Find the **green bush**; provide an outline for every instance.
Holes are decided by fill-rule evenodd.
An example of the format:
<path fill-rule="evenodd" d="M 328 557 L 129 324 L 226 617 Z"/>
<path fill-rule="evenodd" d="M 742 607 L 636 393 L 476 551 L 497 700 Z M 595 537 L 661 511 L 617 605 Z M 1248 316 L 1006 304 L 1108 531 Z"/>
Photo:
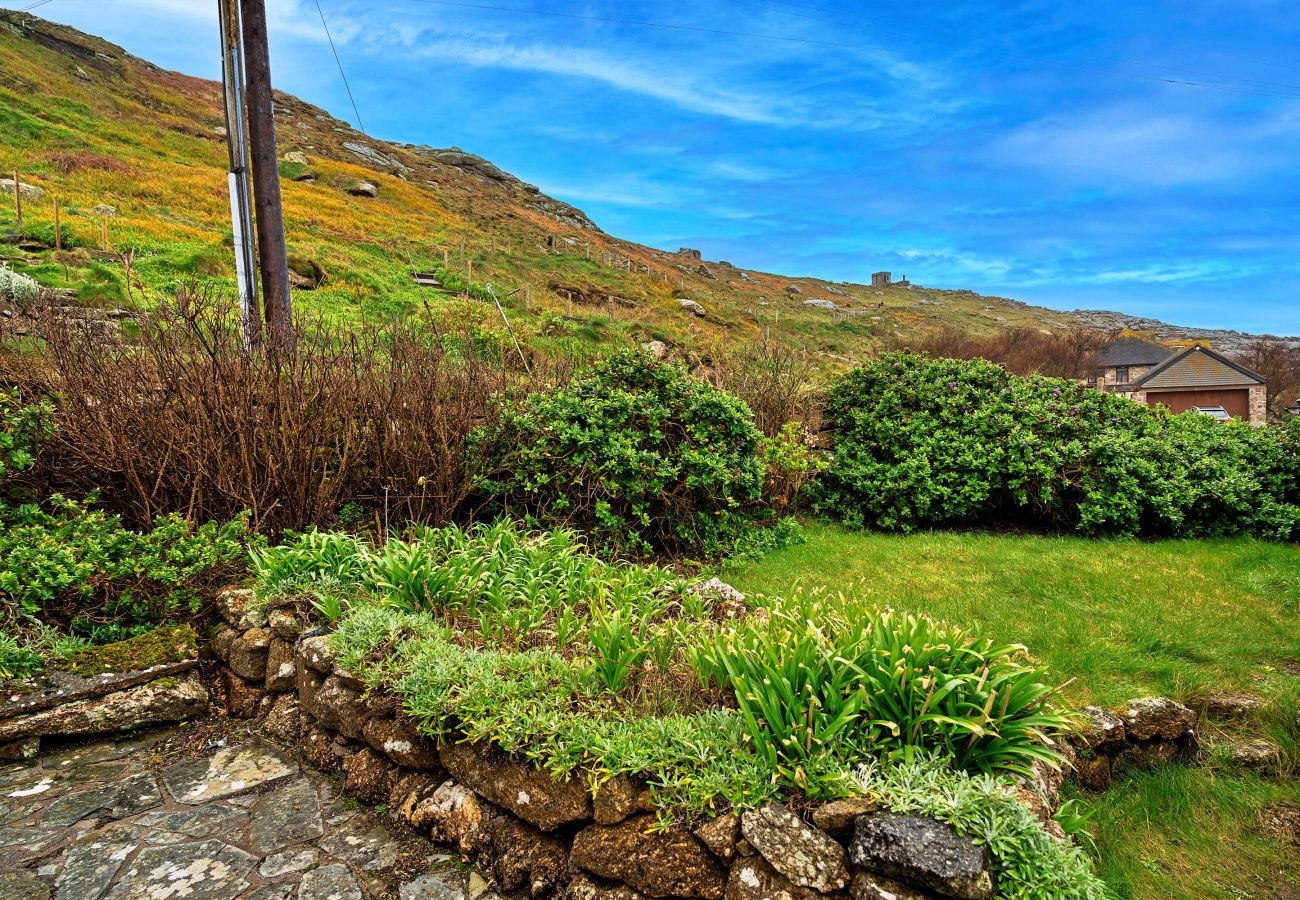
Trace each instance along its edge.
<path fill-rule="evenodd" d="M 53 404 L 43 402 L 24 404 L 18 392 L 11 390 L 0 390 L 0 483 L 31 468 L 35 463 L 41 442 L 52 432 Z M 5 498 L 0 492 L 0 503 Z"/>
<path fill-rule="evenodd" d="M 151 531 L 137 532 L 124 528 L 119 520 L 82 502 L 55 495 L 43 506 L 28 504 L 6 510 L 0 520 L 0 596 L 18 616 L 68 628 L 68 632 L 100 642 L 120 639 L 142 632 L 174 615 L 196 612 L 211 592 L 227 583 L 246 558 L 247 528 L 242 519 L 224 525 L 208 524 L 196 527 L 178 516 L 160 517 Z"/>
<path fill-rule="evenodd" d="M 1251 533 L 1282 540 L 1300 532 L 1299 455 L 1295 429 L 1218 422 L 1199 415 L 1172 416 L 1064 379 L 1018 377 L 989 362 L 940 359 L 901 353 L 883 357 L 844 376 L 831 392 L 826 413 L 837 437 L 832 463 L 815 487 L 816 507 L 853 525 L 907 530 L 934 525 L 1007 525 L 1073 529 L 1088 534 L 1194 536 Z"/>
<path fill-rule="evenodd" d="M 480 482 L 480 488 L 510 509 L 525 512 L 541 520 L 585 529 L 601 544 L 640 553 L 712 554 L 720 551 L 742 534 L 761 495 L 764 475 L 758 433 L 744 403 L 690 375 L 678 364 L 657 362 L 645 354 L 623 353 L 601 362 L 563 388 L 504 406 L 495 445 L 505 448 L 491 475 Z"/>
<path fill-rule="evenodd" d="M 24 678 L 40 672 L 44 664 L 44 657 L 16 636 L 0 629 L 0 680 L 15 678 Z"/>
<path fill-rule="evenodd" d="M 766 615 L 742 623 L 697 648 L 697 665 L 706 681 L 733 689 L 752 748 L 789 782 L 802 784 L 800 770 L 824 755 L 849 760 L 868 753 L 897 756 L 916 746 L 940 752 L 961 769 L 976 772 L 1009 771 L 1027 773 L 1033 761 L 1059 762 L 1060 756 L 1050 748 L 1051 735 L 1068 727 L 1068 718 L 1047 705 L 1053 690 L 1043 683 L 1041 673 L 1024 660 L 1025 648 L 1015 645 L 998 647 L 928 618 L 872 609 L 843 597 L 797 594 L 768 608 Z"/>

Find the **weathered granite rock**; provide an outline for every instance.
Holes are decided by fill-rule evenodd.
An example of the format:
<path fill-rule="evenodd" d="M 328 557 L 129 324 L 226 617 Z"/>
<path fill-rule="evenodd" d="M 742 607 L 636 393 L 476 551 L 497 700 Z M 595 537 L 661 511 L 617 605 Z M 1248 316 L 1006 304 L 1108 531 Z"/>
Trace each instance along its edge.
<path fill-rule="evenodd" d="M 960 835 L 949 825 L 928 818 L 877 812 L 858 817 L 849 853 L 852 862 L 866 871 L 922 886 L 942 895 L 963 900 L 985 900 L 994 896 L 993 879 L 985 851 L 968 838 Z"/>
<path fill-rule="evenodd" d="M 1194 698 L 1189 701 L 1189 706 L 1205 714 L 1208 718 L 1218 721 L 1227 721 L 1243 717 L 1263 707 L 1263 698 L 1250 693 L 1237 693 L 1235 694 L 1213 694 Z"/>
<path fill-rule="evenodd" d="M 290 642 L 273 636 L 268 649 L 265 676 L 265 688 L 268 692 L 277 693 L 293 690 L 296 684 L 296 672 L 294 648 Z"/>
<path fill-rule="evenodd" d="M 572 865 L 600 877 L 620 881 L 651 897 L 698 897 L 716 900 L 722 896 L 725 884 L 723 872 L 705 846 L 690 834 L 679 832 L 653 833 L 654 819 L 650 816 L 639 816 L 613 826 L 590 825 L 575 836 L 570 858 Z"/>
<path fill-rule="evenodd" d="M 740 817 L 733 813 L 727 813 L 709 820 L 695 829 L 693 833 L 710 851 L 723 860 L 729 860 L 735 855 L 740 833 Z"/>
<path fill-rule="evenodd" d="M 704 307 L 696 301 L 685 298 L 679 298 L 677 301 L 680 307 L 694 316 L 702 318 L 708 316 Z"/>
<path fill-rule="evenodd" d="M 471 853 L 483 846 L 489 838 L 484 824 L 490 813 L 475 794 L 450 779 L 440 786 L 431 796 L 416 803 L 408 820 L 418 830 L 428 829 L 433 840 L 450 844 L 463 853 Z"/>
<path fill-rule="evenodd" d="M 834 800 L 814 809 L 812 815 L 814 825 L 822 831 L 836 837 L 843 837 L 851 834 L 857 817 L 883 808 L 883 804 L 877 800 L 859 797 Z"/>
<path fill-rule="evenodd" d="M 0 875 L 0 896 L 10 900 L 48 900 L 51 896 L 51 887 L 41 879 L 18 873 L 5 873 Z"/>
<path fill-rule="evenodd" d="M 1121 713 L 1129 740 L 1146 741 L 1158 738 L 1171 742 L 1195 733 L 1197 717 L 1193 710 L 1168 698 L 1157 697 L 1130 699 Z"/>
<path fill-rule="evenodd" d="M 222 670 L 221 675 L 222 688 L 226 697 L 226 705 L 231 717 L 246 719 L 256 717 L 260 704 L 266 693 L 258 683 L 247 681 L 230 670 Z"/>
<path fill-rule="evenodd" d="M 1085 790 L 1096 792 L 1104 791 L 1109 788 L 1112 776 L 1112 765 L 1110 757 L 1102 754 L 1087 756 L 1079 756 L 1075 762 L 1075 782 Z"/>
<path fill-rule="evenodd" d="M 264 720 L 262 726 L 266 732 L 284 741 L 296 744 L 300 736 L 302 725 L 301 709 L 297 698 L 291 694 L 281 694 L 276 697 L 272 706 Z"/>
<path fill-rule="evenodd" d="M 609 884 L 598 882 L 584 873 L 579 872 L 575 874 L 557 895 L 558 900 L 642 900 L 645 896 L 626 885 L 614 883 Z"/>
<path fill-rule="evenodd" d="M 309 160 L 306 154 L 301 151 L 296 151 L 285 152 L 283 159 L 287 162 L 295 163 L 301 165 L 309 165 Z"/>
<path fill-rule="evenodd" d="M 267 658 L 272 634 L 268 628 L 252 628 L 239 635 L 230 645 L 228 666 L 239 676 L 250 681 L 260 681 L 265 678 L 267 669 Z"/>
<path fill-rule="evenodd" d="M 1239 765 L 1251 768 L 1270 768 L 1281 762 L 1283 758 L 1283 753 L 1280 747 L 1269 741 L 1262 739 L 1254 739 L 1230 746 L 1230 753 L 1232 760 Z"/>
<path fill-rule="evenodd" d="M 394 771 L 393 764 L 384 756 L 367 747 L 348 757 L 343 766 L 346 777 L 345 788 L 348 794 L 366 803 L 377 804 L 386 802 L 391 789 Z"/>
<path fill-rule="evenodd" d="M 1084 749 L 1095 749 L 1123 743 L 1126 737 L 1126 733 L 1124 720 L 1114 712 L 1095 706 L 1088 706 L 1081 710 L 1078 736 L 1080 744 Z"/>
<path fill-rule="evenodd" d="M 824 833 L 809 826 L 782 805 L 771 803 L 757 810 L 744 813 L 741 818 L 743 835 L 758 852 L 783 876 L 795 885 L 824 893 L 835 891 L 847 886 L 849 879 L 846 853 L 840 845 Z"/>
<path fill-rule="evenodd" d="M 854 900 L 933 900 L 933 895 L 916 889 L 889 878 L 862 871 L 854 873 L 850 888 L 850 893 Z"/>
<path fill-rule="evenodd" d="M 279 751 L 262 741 L 254 740 L 240 746 L 222 749 L 211 757 L 184 761 L 173 765 L 163 771 L 163 779 L 172 797 L 182 804 L 198 805 L 248 792 L 294 775 L 299 771 L 298 765 Z"/>
<path fill-rule="evenodd" d="M 602 784 L 595 792 L 593 799 L 593 817 L 598 824 L 609 825 L 616 824 L 636 813 L 650 810 L 650 797 L 645 787 L 624 776 L 616 776 Z"/>
<path fill-rule="evenodd" d="M 322 772 L 334 772 L 340 770 L 343 762 L 341 756 L 337 753 L 333 734 L 314 725 L 307 727 L 303 736 L 301 746 L 303 755 L 309 764 Z"/>
<path fill-rule="evenodd" d="M 0 178 L 0 191 L 10 194 L 19 193 L 25 201 L 34 201 L 42 199 L 45 195 L 44 190 L 27 182 L 17 182 L 12 178 Z"/>
<path fill-rule="evenodd" d="M 442 768 L 436 744 L 427 736 L 420 733 L 414 721 L 404 717 L 399 719 L 367 719 L 363 727 L 363 735 L 367 743 L 375 750 L 384 754 L 395 763 L 406 768 L 434 770 Z"/>
<path fill-rule="evenodd" d="M 129 730 L 187 719 L 206 711 L 208 702 L 207 691 L 196 672 L 188 672 L 181 676 L 168 678 L 98 697 L 79 701 L 0 721 L 0 742 L 9 742 L 37 736 L 55 735 L 66 736 L 98 734 Z"/>
<path fill-rule="evenodd" d="M 358 691 L 346 685 L 339 676 L 331 675 L 309 701 L 300 694 L 300 700 L 305 710 L 316 719 L 320 726 L 340 733 L 349 738 L 363 740 L 363 724 L 367 718 L 365 705 Z"/>
<path fill-rule="evenodd" d="M 278 608 L 269 611 L 267 624 L 275 638 L 289 642 L 295 642 L 298 638 L 302 629 L 302 625 L 288 609 Z"/>
<path fill-rule="evenodd" d="M 257 858 L 219 840 L 212 839 L 203 842 L 146 848 L 137 856 L 119 882 L 107 896 L 107 900 L 158 900 L 162 897 L 183 897 L 187 900 L 228 900 L 249 887 L 247 876 L 258 862 Z"/>
<path fill-rule="evenodd" d="M 507 815 L 496 815 L 487 822 L 487 852 L 480 855 L 489 865 L 491 875 L 502 890 L 510 892 L 525 887 L 532 897 L 549 897 L 554 895 L 554 888 L 561 880 L 567 869 L 568 854 L 565 841 Z"/>
<path fill-rule="evenodd" d="M 329 675 L 333 673 L 336 659 L 336 653 L 329 645 L 327 635 L 317 635 L 302 638 L 297 645 L 297 660 L 299 664 L 309 670 L 324 675 Z"/>
<path fill-rule="evenodd" d="M 305 873 L 301 880 L 297 900 L 363 900 L 363 894 L 355 879 L 345 865 L 335 863 Z"/>
<path fill-rule="evenodd" d="M 324 833 L 320 802 L 315 787 L 306 778 L 299 778 L 259 797 L 249 811 L 250 848 L 264 855 L 297 844 L 311 841 L 321 837 Z"/>
<path fill-rule="evenodd" d="M 215 603 L 218 613 L 225 622 L 241 632 L 265 626 L 267 613 L 265 605 L 258 602 L 256 594 L 252 589 L 242 588 L 229 588 L 218 592 Z"/>
<path fill-rule="evenodd" d="M 427 873 L 400 887 L 398 896 L 400 900 L 478 900 L 471 896 L 468 887 L 469 879 L 463 871 L 453 869 Z"/>
<path fill-rule="evenodd" d="M 775 870 L 770 863 L 761 856 L 755 855 L 736 862 L 729 871 L 723 900 L 820 900 L 824 898 L 840 898 L 846 896 L 841 892 L 824 894 L 810 888 L 796 885 Z"/>
<path fill-rule="evenodd" d="M 229 664 L 230 650 L 235 640 L 241 633 L 234 628 L 226 626 L 221 628 L 212 638 L 209 646 L 214 656 L 220 661 Z"/>
<path fill-rule="evenodd" d="M 91 834 L 75 843 L 67 852 L 64 865 L 57 878 L 55 885 L 55 900 L 81 900 L 101 897 L 128 857 L 140 845 L 139 830 L 128 826 L 114 825 Z"/>
<path fill-rule="evenodd" d="M 369 198 L 377 198 L 380 189 L 373 183 L 368 181 L 360 181 L 349 185 L 346 189 L 347 193 L 354 196 Z"/>
<path fill-rule="evenodd" d="M 545 831 L 551 831 L 565 824 L 590 819 L 593 813 L 592 802 L 584 783 L 579 778 L 562 782 L 485 744 L 454 743 L 449 741 L 442 744 L 440 751 L 441 763 L 456 780 L 488 800 L 513 812 L 518 816 Z"/>

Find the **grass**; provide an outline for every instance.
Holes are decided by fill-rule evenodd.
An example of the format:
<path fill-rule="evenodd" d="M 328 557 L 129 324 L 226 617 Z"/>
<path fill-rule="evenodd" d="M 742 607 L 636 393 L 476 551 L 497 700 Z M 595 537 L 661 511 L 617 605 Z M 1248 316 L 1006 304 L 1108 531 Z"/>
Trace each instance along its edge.
<path fill-rule="evenodd" d="M 808 525 L 805 543 L 724 567 L 720 576 L 743 592 L 782 595 L 799 586 L 841 591 L 910 612 L 923 612 L 1001 641 L 1023 642 L 1065 687 L 1062 696 L 1071 704 L 1117 705 L 1136 696 L 1159 694 L 1186 700 L 1204 692 L 1252 692 L 1270 701 L 1260 713 L 1236 727 L 1201 726 L 1210 761 L 1202 767 L 1168 766 L 1152 772 L 1125 772 L 1104 795 L 1075 795 L 1078 807 L 1089 816 L 1101 876 L 1120 898 L 1226 898 L 1288 896 L 1300 887 L 1300 858 L 1292 847 L 1259 832 L 1259 810 L 1270 803 L 1300 804 L 1300 784 L 1294 777 L 1300 753 L 1295 717 L 1300 680 L 1292 668 L 1300 658 L 1300 552 L 1296 547 L 1243 539 L 1157 542 L 943 532 L 904 536 L 852 531 L 836 526 Z M 1286 760 L 1277 774 L 1241 771 L 1226 760 L 1222 742 L 1247 735 L 1266 737 L 1282 747 Z"/>

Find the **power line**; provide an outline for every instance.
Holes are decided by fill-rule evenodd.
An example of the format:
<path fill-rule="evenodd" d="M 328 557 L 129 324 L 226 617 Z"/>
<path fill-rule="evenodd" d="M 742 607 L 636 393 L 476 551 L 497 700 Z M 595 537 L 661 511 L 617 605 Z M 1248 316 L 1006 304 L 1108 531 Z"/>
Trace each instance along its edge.
<path fill-rule="evenodd" d="M 52 2 L 52 0 L 37 0 L 37 1 L 17 11 L 20 13 L 26 13 L 31 11 L 48 3 Z"/>
<path fill-rule="evenodd" d="M 365 132 L 361 116 L 337 49 L 331 35 L 320 0 L 316 0 L 316 6 L 326 35 L 335 59 L 348 96 L 357 118 L 359 131 Z"/>

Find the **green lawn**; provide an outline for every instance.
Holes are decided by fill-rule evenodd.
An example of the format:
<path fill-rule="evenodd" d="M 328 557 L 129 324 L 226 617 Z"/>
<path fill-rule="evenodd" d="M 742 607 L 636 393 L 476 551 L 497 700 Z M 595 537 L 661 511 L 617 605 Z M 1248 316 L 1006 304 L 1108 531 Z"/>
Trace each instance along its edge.
<path fill-rule="evenodd" d="M 1156 772 L 1124 774 L 1106 794 L 1076 797 L 1090 817 L 1102 876 L 1121 898 L 1300 897 L 1300 852 L 1258 831 L 1259 809 L 1273 802 L 1300 804 L 1300 740 L 1295 719 L 1300 686 L 1300 548 L 1245 539 L 1154 542 L 948 532 L 884 535 L 809 524 L 806 543 L 725 567 L 719 576 L 744 592 L 779 595 L 801 587 L 862 595 L 897 609 L 930 614 L 1001 642 L 1020 642 L 1063 683 L 1066 703 L 1116 706 L 1132 697 L 1157 694 L 1186 700 L 1206 691 L 1247 691 L 1269 698 L 1263 711 L 1229 732 L 1205 723 L 1201 732 L 1210 748 L 1210 763 L 1203 767 L 1170 766 Z M 1281 774 L 1265 776 L 1236 769 L 1213 747 L 1238 735 L 1265 736 L 1281 745 L 1289 758 Z"/>

